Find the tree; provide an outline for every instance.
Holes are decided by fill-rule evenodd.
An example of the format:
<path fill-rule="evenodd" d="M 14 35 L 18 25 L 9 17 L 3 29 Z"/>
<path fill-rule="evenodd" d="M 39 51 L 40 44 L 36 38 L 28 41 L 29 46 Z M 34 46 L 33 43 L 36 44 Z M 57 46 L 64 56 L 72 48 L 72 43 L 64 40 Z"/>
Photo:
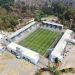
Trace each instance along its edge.
<path fill-rule="evenodd" d="M 42 17 L 44 16 L 44 12 L 43 12 L 40 10 L 36 10 L 35 13 L 35 20 L 39 22 L 40 22 Z"/>

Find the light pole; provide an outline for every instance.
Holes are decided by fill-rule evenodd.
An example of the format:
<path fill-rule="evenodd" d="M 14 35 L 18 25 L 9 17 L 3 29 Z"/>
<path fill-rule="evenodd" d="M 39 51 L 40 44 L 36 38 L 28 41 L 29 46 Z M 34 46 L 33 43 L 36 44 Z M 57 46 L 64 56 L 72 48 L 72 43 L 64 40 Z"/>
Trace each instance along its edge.
<path fill-rule="evenodd" d="M 18 19 L 19 27 L 20 29 L 20 23 L 21 19 Z"/>
<path fill-rule="evenodd" d="M 72 25 L 73 19 L 70 19 L 70 29 L 72 29 Z"/>

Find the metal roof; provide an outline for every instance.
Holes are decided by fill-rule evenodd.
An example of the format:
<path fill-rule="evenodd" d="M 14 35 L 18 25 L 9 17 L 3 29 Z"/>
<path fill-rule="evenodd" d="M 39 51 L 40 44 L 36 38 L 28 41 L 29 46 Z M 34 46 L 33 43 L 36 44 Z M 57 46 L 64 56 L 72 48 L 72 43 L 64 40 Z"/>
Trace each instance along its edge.
<path fill-rule="evenodd" d="M 25 56 L 34 60 L 37 60 L 39 57 L 39 53 L 37 53 L 29 49 L 24 47 L 12 42 L 13 43 L 11 43 L 6 47 L 9 48 L 15 52 L 16 52 L 16 48 L 20 48 L 22 54 Z"/>
<path fill-rule="evenodd" d="M 60 58 L 61 57 L 64 50 L 66 46 L 68 41 L 66 40 L 69 39 L 70 39 L 73 32 L 72 30 L 67 29 L 58 43 L 51 54 L 51 56 L 54 56 Z"/>
<path fill-rule="evenodd" d="M 25 30 L 26 29 L 35 24 L 36 22 L 35 21 L 31 23 L 18 30 L 13 33 L 12 34 L 7 37 L 9 38 L 13 38 L 14 37 Z"/>
<path fill-rule="evenodd" d="M 56 23 L 52 22 L 43 21 L 43 23 L 51 24 L 54 25 L 63 27 L 63 25 L 61 24 Z"/>

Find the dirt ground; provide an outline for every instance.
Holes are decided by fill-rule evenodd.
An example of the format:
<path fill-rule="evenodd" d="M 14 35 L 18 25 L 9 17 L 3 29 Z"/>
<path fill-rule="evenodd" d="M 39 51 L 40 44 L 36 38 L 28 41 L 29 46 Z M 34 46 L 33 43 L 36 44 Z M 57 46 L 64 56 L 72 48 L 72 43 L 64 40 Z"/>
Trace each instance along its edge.
<path fill-rule="evenodd" d="M 9 66 L 6 64 L 0 64 L 0 73 L 5 69 Z"/>
<path fill-rule="evenodd" d="M 26 70 L 27 68 L 27 70 L 33 67 L 33 65 L 24 60 L 23 59 L 20 63 L 20 67 L 24 70 Z"/>
<path fill-rule="evenodd" d="M 48 72 L 46 71 L 41 74 L 43 75 L 52 75 Z"/>
<path fill-rule="evenodd" d="M 56 16 L 52 15 L 44 18 L 41 19 L 44 20 L 45 20 L 49 22 L 55 19 L 58 20 L 58 18 Z"/>
<path fill-rule="evenodd" d="M 7 51 L 6 50 L 3 54 L 3 55 L 0 56 L 0 60 L 12 59 L 16 59 L 16 56 Z"/>
<path fill-rule="evenodd" d="M 7 75 L 19 75 L 19 72 L 15 69 L 13 69 L 11 70 L 4 74 Z"/>

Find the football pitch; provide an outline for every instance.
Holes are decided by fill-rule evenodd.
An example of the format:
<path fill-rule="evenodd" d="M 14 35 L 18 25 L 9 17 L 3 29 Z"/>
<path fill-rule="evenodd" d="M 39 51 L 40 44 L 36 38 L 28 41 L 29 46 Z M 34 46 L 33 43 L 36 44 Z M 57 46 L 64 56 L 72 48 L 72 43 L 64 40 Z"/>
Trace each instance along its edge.
<path fill-rule="evenodd" d="M 50 47 L 55 40 L 59 35 L 59 33 L 54 31 L 52 31 L 45 29 L 40 28 L 38 29 L 34 32 L 32 33 L 26 38 L 20 41 L 19 44 L 32 50 L 41 54 L 42 55 L 44 55 L 48 48 L 50 48 Z"/>

